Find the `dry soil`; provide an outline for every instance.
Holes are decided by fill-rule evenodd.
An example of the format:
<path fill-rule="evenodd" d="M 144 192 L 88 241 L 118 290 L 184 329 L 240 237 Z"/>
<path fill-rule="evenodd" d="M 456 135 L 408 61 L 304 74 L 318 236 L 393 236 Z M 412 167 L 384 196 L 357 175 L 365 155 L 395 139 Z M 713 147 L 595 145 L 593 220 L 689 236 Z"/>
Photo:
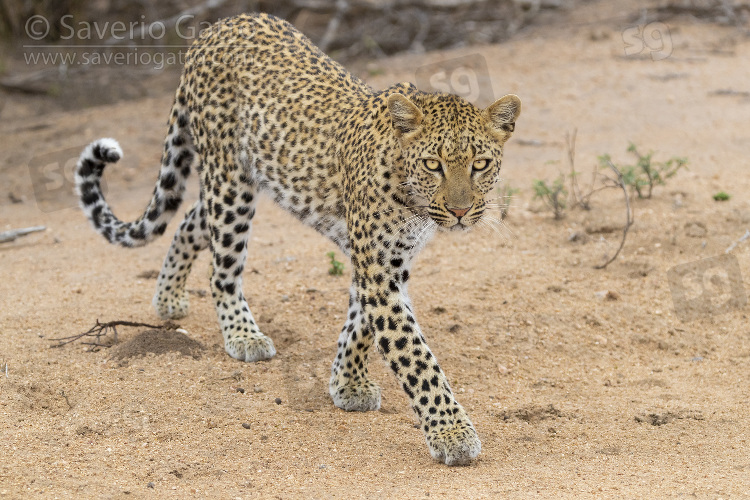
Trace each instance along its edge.
<path fill-rule="evenodd" d="M 349 414 L 332 406 L 326 385 L 347 303 L 347 278 L 329 276 L 327 254 L 334 246 L 264 199 L 255 220 L 244 290 L 264 332 L 274 339 L 279 354 L 270 361 L 246 365 L 225 355 L 207 286 L 208 255 L 201 255 L 189 280 L 191 314 L 178 322 L 182 332 L 120 327 L 116 346 L 96 348 L 77 342 L 54 349 L 55 339 L 88 330 L 97 321 L 127 320 L 159 325 L 150 303 L 158 270 L 171 238 L 134 251 L 112 247 L 94 233 L 75 204 L 69 180 L 53 163 L 75 158 L 82 146 L 100 136 L 118 137 L 126 157 L 107 173 L 108 199 L 122 219 L 134 219 L 146 205 L 156 174 L 172 91 L 147 98 L 70 112 L 34 113 L 19 100 L 5 102 L 0 177 L 0 230 L 44 224 L 48 230 L 0 246 L 0 498 L 750 498 L 749 416 L 750 338 L 743 280 L 736 271 L 750 276 L 750 240 L 735 244 L 750 226 L 750 127 L 750 41 L 744 31 L 679 17 L 668 22 L 669 57 L 625 53 L 624 29 L 635 24 L 636 3 L 589 3 L 558 25 L 530 29 L 504 44 L 374 61 L 361 74 L 376 88 L 415 78 L 414 68 L 451 58 L 481 54 L 490 72 L 484 83 L 498 96 L 511 91 L 523 99 L 523 112 L 504 158 L 504 181 L 520 191 L 512 199 L 506 229 L 438 236 L 417 260 L 410 289 L 420 323 L 458 398 L 472 417 L 484 445 L 480 457 L 470 466 L 450 468 L 431 459 L 406 398 L 376 355 L 371 370 L 384 388 L 381 411 Z M 655 189 L 652 200 L 633 199 L 635 221 L 621 255 L 606 270 L 593 269 L 618 247 L 625 213 L 622 195 L 613 189 L 594 194 L 591 211 L 569 207 L 563 220 L 555 220 L 530 189 L 534 179 L 553 180 L 568 168 L 564 135 L 577 129 L 576 170 L 588 174 L 605 152 L 620 166 L 633 162 L 626 150 L 630 141 L 659 161 L 675 156 L 689 158 L 688 168 Z M 685 263 L 691 278 L 670 289 L 669 270 Z M 711 197 L 722 190 L 732 197 L 719 203 Z M 197 198 L 197 186 L 191 185 L 189 202 Z M 728 310 L 712 310 L 728 300 Z"/>

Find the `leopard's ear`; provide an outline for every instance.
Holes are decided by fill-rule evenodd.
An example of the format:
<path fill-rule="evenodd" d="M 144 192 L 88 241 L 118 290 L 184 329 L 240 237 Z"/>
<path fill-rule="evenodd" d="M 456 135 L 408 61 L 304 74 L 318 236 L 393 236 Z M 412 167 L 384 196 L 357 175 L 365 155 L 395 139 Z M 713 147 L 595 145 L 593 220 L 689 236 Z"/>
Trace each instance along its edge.
<path fill-rule="evenodd" d="M 394 129 L 398 135 L 407 134 L 418 130 L 421 124 L 423 117 L 423 113 L 412 101 L 402 94 L 396 93 L 388 97 L 388 107 L 391 117 L 392 124 Z"/>
<path fill-rule="evenodd" d="M 495 130 L 505 132 L 508 137 L 514 131 L 516 118 L 520 115 L 521 107 L 521 101 L 516 95 L 510 94 L 497 100 L 485 109 L 484 113 L 490 125 Z"/>

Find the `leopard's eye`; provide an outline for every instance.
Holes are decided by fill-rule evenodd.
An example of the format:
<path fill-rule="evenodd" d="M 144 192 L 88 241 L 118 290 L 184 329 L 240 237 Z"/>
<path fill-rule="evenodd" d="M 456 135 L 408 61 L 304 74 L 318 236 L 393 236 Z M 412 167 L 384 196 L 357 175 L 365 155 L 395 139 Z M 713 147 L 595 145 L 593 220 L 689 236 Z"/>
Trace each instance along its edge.
<path fill-rule="evenodd" d="M 474 161 L 472 167 L 475 172 L 483 171 L 484 170 L 488 168 L 490 164 L 490 161 L 486 159 L 479 159 Z"/>
<path fill-rule="evenodd" d="M 424 164 L 427 169 L 431 171 L 438 171 L 441 169 L 441 165 L 439 161 L 434 159 L 424 159 Z"/>

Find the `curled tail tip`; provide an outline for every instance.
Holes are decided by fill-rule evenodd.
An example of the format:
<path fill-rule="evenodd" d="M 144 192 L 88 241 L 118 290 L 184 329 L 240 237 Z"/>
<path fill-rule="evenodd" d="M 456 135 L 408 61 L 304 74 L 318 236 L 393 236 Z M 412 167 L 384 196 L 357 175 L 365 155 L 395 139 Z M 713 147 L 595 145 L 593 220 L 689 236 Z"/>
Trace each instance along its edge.
<path fill-rule="evenodd" d="M 83 154 L 88 153 L 88 157 L 95 160 L 106 163 L 113 163 L 122 158 L 123 152 L 118 142 L 112 138 L 101 138 L 89 144 Z"/>
<path fill-rule="evenodd" d="M 80 155 L 77 168 L 80 174 L 85 177 L 92 172 L 88 171 L 95 165 L 103 168 L 105 164 L 116 162 L 122 158 L 123 154 L 122 150 L 119 144 L 115 139 L 109 138 L 102 138 L 92 142 L 86 146 Z"/>
<path fill-rule="evenodd" d="M 87 180 L 91 180 L 100 177 L 106 164 L 117 162 L 123 155 L 122 149 L 116 140 L 111 138 L 103 138 L 95 141 L 86 146 L 79 157 L 76 170 L 76 184 L 79 185 Z"/>
<path fill-rule="evenodd" d="M 76 191 L 79 197 L 79 203 L 89 219 L 97 230 L 101 230 L 104 218 L 102 214 L 103 210 L 108 208 L 101 189 L 100 182 L 103 171 L 107 164 L 117 162 L 123 155 L 121 147 L 115 139 L 109 138 L 101 138 L 87 145 L 82 152 L 78 161 L 75 174 Z"/>

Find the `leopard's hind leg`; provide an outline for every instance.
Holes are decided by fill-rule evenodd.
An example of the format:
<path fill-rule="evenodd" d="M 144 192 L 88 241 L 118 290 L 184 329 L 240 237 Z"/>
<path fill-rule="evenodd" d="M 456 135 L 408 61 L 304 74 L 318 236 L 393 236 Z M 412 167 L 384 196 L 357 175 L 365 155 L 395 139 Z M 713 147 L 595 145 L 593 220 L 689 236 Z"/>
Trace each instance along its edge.
<path fill-rule="evenodd" d="M 186 281 L 194 261 L 202 250 L 208 247 L 208 230 L 206 220 L 206 211 L 201 201 L 197 201 L 187 213 L 175 234 L 159 275 L 156 293 L 153 300 L 153 304 L 159 316 L 164 319 L 176 319 L 184 317 L 188 314 L 189 306 L 189 301 L 185 287 Z"/>
<path fill-rule="evenodd" d="M 207 168 L 203 176 L 202 191 L 206 207 L 206 219 L 212 253 L 211 272 L 211 290 L 227 353 L 234 358 L 248 362 L 272 358 L 277 353 L 272 340 L 260 332 L 242 291 L 242 276 L 247 256 L 247 245 L 250 238 L 252 220 L 255 214 L 257 185 L 238 170 L 213 176 Z M 209 154 L 207 162 L 212 163 L 215 157 Z"/>
<path fill-rule="evenodd" d="M 336 406 L 348 411 L 362 411 L 379 410 L 381 403 L 381 388 L 370 379 L 368 372 L 368 355 L 373 343 L 373 333 L 367 326 L 362 315 L 362 309 L 354 287 L 351 288 L 350 293 L 349 309 L 346 322 L 339 337 L 338 344 L 338 353 L 332 365 L 329 392 Z"/>

